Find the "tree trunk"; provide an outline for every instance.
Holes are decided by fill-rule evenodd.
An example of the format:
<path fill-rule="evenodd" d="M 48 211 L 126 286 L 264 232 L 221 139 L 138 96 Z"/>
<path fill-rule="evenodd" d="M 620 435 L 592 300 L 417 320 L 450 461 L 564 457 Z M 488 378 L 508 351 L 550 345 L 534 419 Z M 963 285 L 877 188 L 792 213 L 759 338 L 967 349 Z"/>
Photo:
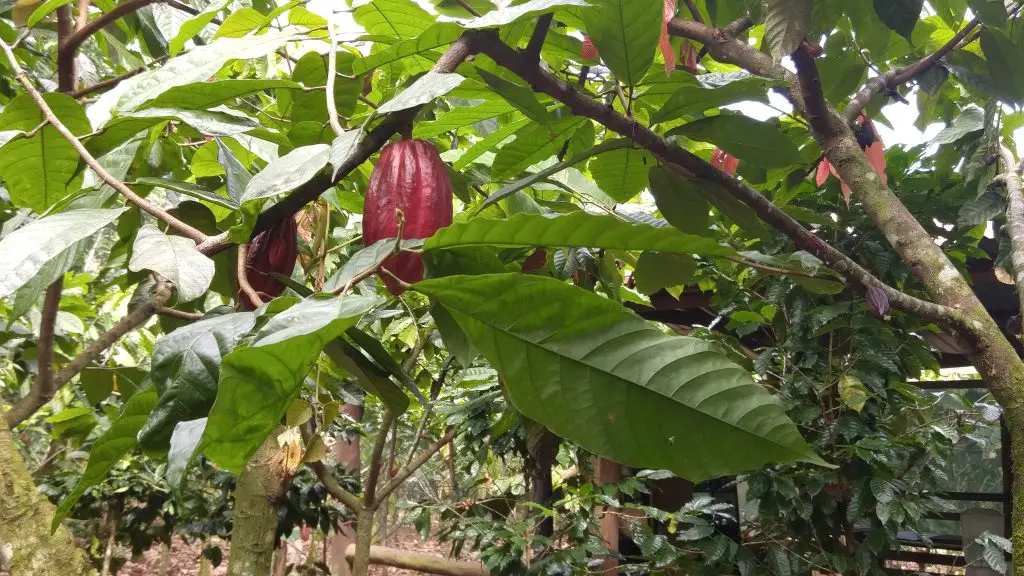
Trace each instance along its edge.
<path fill-rule="evenodd" d="M 272 573 L 279 505 L 290 483 L 293 472 L 289 466 L 287 448 L 279 446 L 277 438 L 282 429 L 278 428 L 270 434 L 248 463 L 239 478 L 235 492 L 234 515 L 228 572 L 228 576 L 268 576 Z"/>
<path fill-rule="evenodd" d="M 530 421 L 527 426 L 527 442 L 528 456 L 525 460 L 526 471 L 529 476 L 530 494 L 530 501 L 549 509 L 553 501 L 552 469 L 558 452 L 559 438 L 540 424 Z M 553 516 L 547 515 L 541 517 L 536 526 L 536 534 L 550 538 L 554 533 Z"/>
<path fill-rule="evenodd" d="M 88 574 L 92 571 L 82 551 L 77 548 L 68 530 L 61 525 L 51 536 L 50 523 L 54 514 L 54 507 L 38 492 L 24 461 L 18 451 L 5 418 L 0 417 L 0 568 L 8 570 L 12 575 L 59 576 L 70 574 Z"/>

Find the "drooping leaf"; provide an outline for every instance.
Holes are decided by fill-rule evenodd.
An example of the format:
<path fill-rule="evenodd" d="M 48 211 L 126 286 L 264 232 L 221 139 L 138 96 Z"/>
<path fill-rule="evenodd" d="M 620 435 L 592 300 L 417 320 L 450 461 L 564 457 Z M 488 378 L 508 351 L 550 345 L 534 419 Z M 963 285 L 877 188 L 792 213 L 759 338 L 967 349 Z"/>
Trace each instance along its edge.
<path fill-rule="evenodd" d="M 921 13 L 925 0 L 874 0 L 875 12 L 886 26 L 910 41 L 915 26 L 920 18 Z"/>
<path fill-rule="evenodd" d="M 206 294 L 214 275 L 214 265 L 213 260 L 199 252 L 193 240 L 179 236 L 166 235 L 154 226 L 147 224 L 140 229 L 137 235 L 128 268 L 136 272 L 145 269 L 156 272 L 174 283 L 179 301 L 187 302 Z"/>
<path fill-rule="evenodd" d="M 984 113 L 981 109 L 972 107 L 962 111 L 953 121 L 952 124 L 945 128 L 934 137 L 933 141 L 940 144 L 951 144 L 970 134 L 984 130 L 985 126 L 985 122 Z"/>
<path fill-rule="evenodd" d="M 1008 104 L 1016 104 L 1024 102 L 1024 79 L 1016 72 L 1020 62 L 1024 61 L 1024 48 L 1014 43 L 1003 31 L 986 27 L 981 30 L 981 43 L 989 73 L 989 79 L 998 91 L 998 96 Z"/>
<path fill-rule="evenodd" d="M 73 147 L 52 125 L 46 125 L 30 138 L 22 137 L 10 139 L 0 150 L 0 179 L 5 183 L 11 202 L 17 206 L 29 208 L 41 213 L 76 189 L 69 185 L 77 173 L 80 159 Z M 45 118 L 35 101 L 27 94 L 20 94 L 11 100 L 0 114 L 0 129 L 7 131 L 19 131 L 28 132 L 40 126 Z M 44 99 L 57 117 L 76 137 L 91 132 L 91 126 L 80 104 L 68 95 L 59 93 L 44 94 Z"/>
<path fill-rule="evenodd" d="M 310 180 L 328 164 L 332 146 L 325 144 L 315 144 L 297 148 L 267 165 L 263 170 L 252 177 L 240 199 L 241 203 L 267 198 L 292 191 Z"/>
<path fill-rule="evenodd" d="M 424 104 L 446 94 L 460 85 L 466 78 L 456 73 L 445 73 L 430 71 L 425 74 L 398 95 L 379 107 L 377 112 L 383 114 L 410 108 Z"/>
<path fill-rule="evenodd" d="M 343 298 L 308 298 L 276 315 L 256 334 L 250 345 L 232 351 L 222 360 L 217 397 L 210 411 L 203 442 L 206 454 L 213 462 L 235 474 L 239 474 L 247 461 L 277 424 L 299 392 L 302 381 L 326 344 L 356 323 L 361 315 L 379 303 L 379 298 L 349 295 Z"/>
<path fill-rule="evenodd" d="M 164 451 L 176 423 L 205 416 L 216 398 L 221 361 L 255 325 L 256 317 L 255 312 L 238 312 L 208 318 L 182 327 L 159 338 L 154 346 L 151 377 L 161 397 L 138 437 L 144 449 L 152 451 Z"/>
<path fill-rule="evenodd" d="M 456 131 L 461 128 L 492 119 L 516 110 L 513 106 L 503 99 L 493 99 L 469 106 L 460 106 L 439 115 L 435 120 L 416 123 L 413 133 L 414 138 L 429 139 L 449 131 Z"/>
<path fill-rule="evenodd" d="M 0 241 L 0 297 L 6 297 L 25 284 L 37 274 L 47 262 L 56 257 L 76 242 L 93 234 L 118 218 L 124 209 L 82 209 L 73 210 L 39 219 L 28 224 L 3 237 Z"/>
<path fill-rule="evenodd" d="M 659 123 L 674 119 L 684 115 L 698 113 L 714 108 L 743 101 L 750 101 L 767 102 L 768 89 L 772 82 L 765 79 L 752 77 L 732 82 L 717 88 L 706 88 L 702 86 L 690 85 L 684 85 L 671 95 L 667 102 L 652 116 L 651 123 Z"/>
<path fill-rule="evenodd" d="M 424 251 L 461 246 L 483 245 L 504 246 L 565 246 L 631 250 L 648 250 L 677 254 L 730 255 L 735 253 L 731 248 L 710 238 L 685 234 L 673 228 L 630 223 L 610 215 L 596 215 L 578 211 L 564 215 L 550 216 L 539 214 L 521 213 L 506 219 L 476 218 L 441 229 L 424 243 Z"/>
<path fill-rule="evenodd" d="M 658 43 L 662 17 L 662 4 L 654 1 L 616 0 L 594 0 L 591 7 L 580 10 L 588 36 L 597 48 L 601 58 L 621 81 L 628 85 L 638 84 L 653 62 Z"/>
<path fill-rule="evenodd" d="M 171 435 L 167 457 L 168 461 L 165 475 L 169 485 L 174 489 L 179 489 L 185 477 L 185 472 L 192 461 L 203 436 L 208 418 L 200 418 L 193 420 L 182 421 L 175 424 Z"/>
<path fill-rule="evenodd" d="M 342 287 L 350 280 L 360 273 L 371 268 L 394 249 L 395 238 L 380 240 L 371 245 L 360 250 L 350 257 L 341 268 L 325 281 L 323 288 L 324 292 L 332 292 Z M 402 241 L 402 247 L 412 249 L 422 246 L 422 240 L 411 239 Z"/>
<path fill-rule="evenodd" d="M 182 23 L 176 35 L 170 39 L 168 46 L 168 53 L 172 56 L 176 56 L 182 49 L 186 42 L 190 40 L 202 31 L 205 27 L 211 23 L 231 0 L 220 0 L 211 3 L 200 13 Z"/>
<path fill-rule="evenodd" d="M 388 376 L 387 372 L 364 355 L 360 350 L 343 338 L 336 338 L 325 345 L 324 352 L 328 358 L 347 373 L 352 375 L 358 385 L 366 392 L 380 399 L 391 412 L 396 415 L 404 413 L 407 409 L 409 404 L 409 399 L 395 383 Z"/>
<path fill-rule="evenodd" d="M 642 293 L 650 295 L 664 288 L 684 286 L 692 281 L 696 268 L 696 263 L 691 255 L 669 254 L 645 251 L 638 260 L 634 274 L 637 290 Z"/>
<path fill-rule="evenodd" d="M 241 202 L 241 199 L 253 176 L 237 157 L 228 145 L 222 139 L 216 139 L 218 151 L 217 156 L 220 163 L 224 168 L 226 179 L 226 189 L 229 196 L 233 199 L 236 204 Z"/>
<path fill-rule="evenodd" d="M 427 402 L 421 393 L 415 382 L 409 374 L 390 354 L 379 339 L 354 326 L 347 329 L 345 333 L 346 338 L 352 342 L 375 362 L 401 383 L 426 407 Z"/>
<path fill-rule="evenodd" d="M 723 215 L 745 231 L 756 236 L 763 236 L 767 234 L 765 225 L 750 208 L 716 185 L 710 182 L 685 179 L 662 167 L 653 167 L 649 173 L 649 180 L 658 208 L 669 222 L 686 233 L 703 234 L 701 224 L 707 220 L 703 204 L 688 204 L 689 199 L 699 196 L 716 208 Z M 697 214 L 685 214 L 691 207 Z"/>
<path fill-rule="evenodd" d="M 539 101 L 534 91 L 528 87 L 517 84 L 489 72 L 482 68 L 478 67 L 477 72 L 480 76 L 491 89 L 518 109 L 529 118 L 541 123 L 550 122 L 551 118 L 546 106 Z"/>
<path fill-rule="evenodd" d="M 794 52 L 804 39 L 810 26 L 813 9 L 813 0 L 769 0 L 765 24 L 765 40 L 774 59 L 778 61 Z"/>
<path fill-rule="evenodd" d="M 787 418 L 781 404 L 710 343 L 697 339 L 667 335 L 612 301 L 551 278 L 516 274 L 451 277 L 420 282 L 414 287 L 448 309 L 475 344 L 502 375 L 508 395 L 523 414 L 597 455 L 637 468 L 666 469 L 694 481 L 737 473 L 773 462 L 823 462 L 803 440 L 793 423 Z"/>
<path fill-rule="evenodd" d="M 799 151 L 792 141 L 776 126 L 767 122 L 762 122 L 746 116 L 731 114 L 724 114 L 687 123 L 670 131 L 668 135 L 682 135 L 694 140 L 713 143 L 742 161 L 766 168 L 783 167 L 804 162 Z"/>
<path fill-rule="evenodd" d="M 178 86 L 171 88 L 147 103 L 141 109 L 156 108 L 163 108 L 185 110 L 209 109 L 232 101 L 238 98 L 268 90 L 279 89 L 300 90 L 302 87 L 294 81 L 286 79 L 227 79 L 211 82 L 199 82 Z"/>
<path fill-rule="evenodd" d="M 12 322 L 24 316 L 40 299 L 48 286 L 57 280 L 63 277 L 66 272 L 72 268 L 85 250 L 85 242 L 79 241 L 61 252 L 45 264 L 41 270 L 20 288 L 16 292 L 7 321 Z"/>
<path fill-rule="evenodd" d="M 441 22 L 432 25 L 416 37 L 412 39 L 402 41 L 392 45 L 387 48 L 370 54 L 353 62 L 353 73 L 358 75 L 398 60 L 445 46 L 454 42 L 461 36 L 462 30 L 458 24 L 447 22 Z"/>
<path fill-rule="evenodd" d="M 55 512 L 51 525 L 51 531 L 55 531 L 87 489 L 101 482 L 106 476 L 108 472 L 122 457 L 137 445 L 136 435 L 156 403 L 157 393 L 153 387 L 137 393 L 128 400 L 120 413 L 107 430 L 96 441 L 91 449 L 87 466 L 85 471 L 72 491 L 62 499 Z"/>

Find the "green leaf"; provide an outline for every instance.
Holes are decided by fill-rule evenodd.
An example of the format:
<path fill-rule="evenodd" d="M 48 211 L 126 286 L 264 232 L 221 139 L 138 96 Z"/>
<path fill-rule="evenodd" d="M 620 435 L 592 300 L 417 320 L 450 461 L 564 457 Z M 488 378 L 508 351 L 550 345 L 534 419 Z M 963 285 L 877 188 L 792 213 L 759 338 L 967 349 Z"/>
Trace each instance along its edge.
<path fill-rule="evenodd" d="M 910 42 L 914 28 L 920 17 L 925 0 L 874 0 L 874 10 L 883 23 L 891 29 L 905 38 Z"/>
<path fill-rule="evenodd" d="M 691 255 L 671 254 L 646 251 L 639 257 L 635 270 L 636 289 L 642 293 L 650 295 L 664 288 L 670 288 L 678 286 L 684 286 L 692 282 L 696 267 L 696 262 Z"/>
<path fill-rule="evenodd" d="M 764 236 L 768 234 L 767 228 L 750 207 L 742 203 L 725 190 L 711 182 L 690 180 L 685 179 L 663 167 L 653 167 L 648 174 L 652 194 L 660 211 L 672 225 L 685 232 L 697 234 L 707 233 L 707 226 L 701 227 L 706 220 L 705 205 L 698 203 L 691 203 L 699 196 L 716 208 L 722 214 L 742 229 L 756 236 Z M 692 208 L 694 214 L 685 213 Z"/>
<path fill-rule="evenodd" d="M 992 191 L 985 191 L 981 196 L 967 201 L 960 209 L 957 222 L 960 227 L 972 227 L 984 224 L 1004 213 L 1006 208 L 1006 201 L 1000 193 Z"/>
<path fill-rule="evenodd" d="M 510 121 L 474 144 L 464 151 L 460 157 L 452 165 L 453 170 L 458 171 L 462 171 L 474 161 L 486 152 L 490 152 L 501 143 L 531 122 L 528 118 L 520 118 L 515 120 Z"/>
<path fill-rule="evenodd" d="M 351 256 L 340 269 L 333 274 L 324 284 L 323 288 L 324 292 L 332 292 L 342 287 L 350 280 L 360 273 L 374 266 L 394 248 L 395 238 L 386 238 L 360 250 Z M 422 240 L 411 239 L 402 241 L 402 247 L 413 249 L 422 246 Z"/>
<path fill-rule="evenodd" d="M 218 138 L 216 141 L 218 150 L 217 155 L 218 161 L 224 168 L 226 179 L 226 190 L 230 198 L 236 203 L 240 202 L 245 190 L 251 181 L 252 176 L 248 170 L 224 141 Z"/>
<path fill-rule="evenodd" d="M 345 331 L 346 337 L 393 377 L 403 384 L 425 407 L 428 403 L 413 379 L 391 355 L 380 341 L 357 327 L 351 327 Z"/>
<path fill-rule="evenodd" d="M 331 148 L 329 156 L 329 162 L 334 168 L 333 176 L 336 178 L 339 171 L 343 163 L 347 162 L 351 156 L 356 150 L 366 133 L 361 129 L 350 130 L 335 138 L 331 144 Z"/>
<path fill-rule="evenodd" d="M 590 5 L 584 0 L 532 0 L 512 6 L 507 6 L 498 10 L 494 10 L 472 20 L 460 22 L 465 28 L 478 29 L 502 27 L 524 18 L 550 12 L 557 8 L 569 6 L 585 7 Z"/>
<path fill-rule="evenodd" d="M 34 277 L 46 263 L 80 240 L 90 236 L 115 220 L 123 213 L 125 209 L 81 209 L 48 216 L 32 222 L 4 236 L 0 242 L 0 298 L 7 297 Z"/>
<path fill-rule="evenodd" d="M 238 210 L 238 205 L 230 199 L 209 191 L 199 185 L 187 182 L 179 181 L 166 178 L 143 177 L 135 180 L 135 183 L 139 185 L 146 185 L 174 191 L 215 205 L 234 210 Z"/>
<path fill-rule="evenodd" d="M 309 92 L 297 91 L 288 91 L 292 102 L 288 107 L 289 115 L 293 122 L 313 121 L 323 125 L 327 124 L 328 116 L 325 90 L 314 90 Z M 310 51 L 298 60 L 292 73 L 292 80 L 306 87 L 314 87 L 325 86 L 328 72 L 328 62 L 325 56 Z M 350 116 L 354 111 L 362 86 L 362 81 L 358 79 L 335 77 L 334 98 L 338 113 L 342 116 Z M 351 56 L 344 52 L 339 52 L 337 57 Z"/>
<path fill-rule="evenodd" d="M 868 394 L 867 389 L 863 383 L 856 376 L 846 375 L 841 378 L 839 384 L 839 391 L 842 402 L 849 408 L 859 413 L 863 410 Z M 875 485 L 872 485 L 873 490 Z"/>
<path fill-rule="evenodd" d="M 765 24 L 765 41 L 773 58 L 778 61 L 793 53 L 804 39 L 810 27 L 813 11 L 813 0 L 769 0 Z"/>
<path fill-rule="evenodd" d="M 60 7 L 71 3 L 72 0 L 46 0 L 35 9 L 29 17 L 26 25 L 28 28 L 32 28 L 50 14 Z"/>
<path fill-rule="evenodd" d="M 671 95 L 668 100 L 651 118 L 651 123 L 659 123 L 678 118 L 684 115 L 698 113 L 711 109 L 743 101 L 751 101 L 768 102 L 767 93 L 768 88 L 773 82 L 762 78 L 752 77 L 732 82 L 717 88 L 708 88 L 692 85 L 684 85 Z"/>
<path fill-rule="evenodd" d="M 294 149 L 286 155 L 271 162 L 251 179 L 240 199 L 241 203 L 272 197 L 291 191 L 308 182 L 327 165 L 330 157 L 331 146 L 326 144 L 315 144 Z"/>
<path fill-rule="evenodd" d="M 118 86 L 115 95 L 120 95 L 116 107 L 122 113 L 137 109 L 172 88 L 204 81 L 213 76 L 230 60 L 239 59 L 245 60 L 262 57 L 275 51 L 295 38 L 291 32 L 271 32 L 263 35 L 240 38 L 221 38 L 169 60 L 162 66 L 125 80 Z"/>
<path fill-rule="evenodd" d="M 210 82 L 199 82 L 173 87 L 146 104 L 141 108 L 163 108 L 183 110 L 196 110 L 207 109 L 231 102 L 238 98 L 273 89 L 301 90 L 302 86 L 292 80 L 284 79 L 229 79 Z"/>
<path fill-rule="evenodd" d="M 997 90 L 999 98 L 1009 104 L 1015 104 L 1024 102 L 1024 79 L 1018 73 L 1018 67 L 1024 59 L 1024 50 L 1019 46 L 1013 43 L 1006 34 L 999 30 L 991 29 L 986 27 L 981 30 L 981 46 L 984 53 L 989 73 L 989 78 Z"/>
<path fill-rule="evenodd" d="M 8 141 L 0 152 L 0 178 L 5 184 L 12 203 L 41 213 L 75 190 L 78 186 L 68 186 L 77 174 L 80 158 L 73 146 L 51 125 L 46 125 L 31 138 L 19 137 Z M 38 127 L 45 119 L 36 102 L 27 94 L 21 94 L 12 99 L 0 113 L 0 129 L 7 131 L 21 131 L 28 132 Z M 42 96 L 60 121 L 77 137 L 91 131 L 91 125 L 81 106 L 69 95 L 58 93 L 49 93 Z"/>
<path fill-rule="evenodd" d="M 598 50 L 601 57 L 618 79 L 628 85 L 637 85 L 652 65 L 660 35 L 663 7 L 661 2 L 628 0 L 594 0 L 591 6 L 580 11 L 588 35 Z"/>
<path fill-rule="evenodd" d="M 489 100 L 478 104 L 457 107 L 441 114 L 433 121 L 417 123 L 414 128 L 413 137 L 421 139 L 429 139 L 449 131 L 456 131 L 461 128 L 498 117 L 516 109 L 504 100 Z"/>
<path fill-rule="evenodd" d="M 559 216 L 525 213 L 521 213 L 506 219 L 476 218 L 440 229 L 424 243 L 424 251 L 461 246 L 486 245 L 515 247 L 520 246 L 546 247 L 551 246 L 564 246 L 630 250 L 649 250 L 668 253 L 710 255 L 735 255 L 733 249 L 710 238 L 689 235 L 669 227 L 659 228 L 651 225 L 630 223 L 609 215 L 597 215 L 579 211 Z"/>
<path fill-rule="evenodd" d="M 399 387 L 390 380 L 386 371 L 364 356 L 362 352 L 343 338 L 336 338 L 325 345 L 324 352 L 336 365 L 355 378 L 357 384 L 368 393 L 380 399 L 393 414 L 400 415 L 408 409 L 409 400 Z"/>
<path fill-rule="evenodd" d="M 233 38 L 238 38 L 243 36 L 268 24 L 266 17 L 258 11 L 249 7 L 242 7 L 232 11 L 224 21 L 215 34 L 214 38 L 228 37 Z M 292 12 L 297 9 L 293 7 Z"/>
<path fill-rule="evenodd" d="M 208 290 L 214 274 L 214 263 L 210 258 L 199 252 L 194 241 L 184 237 L 167 235 L 154 226 L 147 223 L 138 231 L 128 268 L 132 271 L 151 270 L 170 280 L 174 285 L 180 302 L 188 302 L 200 297 Z"/>
<path fill-rule="evenodd" d="M 205 416 L 216 398 L 222 360 L 256 324 L 255 312 L 237 312 L 204 319 L 182 327 L 157 339 L 153 350 L 151 379 L 160 395 L 158 403 L 138 436 L 145 450 L 158 451 L 165 449 L 176 423 Z"/>
<path fill-rule="evenodd" d="M 379 303 L 379 298 L 350 295 L 341 298 L 307 298 L 272 318 L 256 335 L 249 346 L 235 349 L 222 360 L 216 401 L 211 409 L 203 443 L 206 454 L 216 464 L 237 475 L 262 442 L 278 423 L 299 392 L 303 380 L 325 346 L 358 321 L 361 315 Z"/>
<path fill-rule="evenodd" d="M 635 468 L 667 469 L 691 481 L 725 476 L 777 462 L 824 463 L 802 439 L 795 425 L 786 417 L 783 407 L 743 369 L 730 361 L 710 343 L 698 339 L 668 335 L 606 298 L 547 277 L 513 274 L 458 276 L 419 282 L 414 288 L 449 310 L 474 343 L 502 375 L 509 397 L 521 413 L 598 455 Z"/>
<path fill-rule="evenodd" d="M 175 424 L 171 437 L 167 457 L 168 461 L 165 475 L 172 490 L 179 490 L 184 479 L 186 470 L 191 463 L 201 442 L 208 419 L 203 417 L 195 420 L 182 421 Z"/>
<path fill-rule="evenodd" d="M 656 162 L 643 150 L 632 148 L 626 148 L 603 153 L 593 158 L 588 165 L 589 170 L 599 188 L 609 196 L 620 203 L 628 202 L 632 198 L 647 187 L 649 166 L 653 166 Z"/>
<path fill-rule="evenodd" d="M 669 131 L 668 136 L 681 135 L 693 140 L 713 143 L 742 161 L 766 168 L 775 168 L 804 163 L 799 151 L 787 136 L 774 124 L 760 121 L 745 116 L 733 114 L 724 114 L 691 122 Z"/>
<path fill-rule="evenodd" d="M 973 12 L 987 25 L 999 28 L 1005 28 L 1007 23 L 1008 15 L 1003 0 L 967 0 L 967 2 Z"/>
<path fill-rule="evenodd" d="M 428 13 L 410 0 L 376 0 L 356 8 L 353 14 L 356 22 L 363 26 L 368 34 L 401 39 L 410 39 L 418 36 L 434 23 L 434 18 Z"/>
<path fill-rule="evenodd" d="M 199 14 L 183 22 L 174 38 L 172 38 L 168 44 L 168 53 L 172 56 L 176 56 L 182 49 L 187 41 L 191 39 L 201 32 L 206 26 L 210 24 L 229 2 L 231 0 L 221 0 L 210 4 Z"/>
<path fill-rule="evenodd" d="M 984 130 L 985 126 L 985 122 L 984 113 L 981 109 L 972 107 L 965 110 L 955 117 L 950 125 L 945 128 L 934 137 L 933 142 L 941 144 L 951 144 L 970 134 Z"/>
<path fill-rule="evenodd" d="M 48 261 L 36 275 L 16 291 L 14 301 L 7 319 L 9 323 L 22 317 L 35 305 L 36 305 L 48 286 L 57 280 L 64 277 L 65 273 L 73 267 L 81 256 L 86 252 L 87 242 L 80 241 L 73 244 Z"/>
<path fill-rule="evenodd" d="M 122 457 L 137 445 L 136 435 L 156 403 L 157 397 L 156 390 L 151 387 L 134 395 L 125 404 L 121 412 L 106 431 L 97 439 L 90 452 L 87 468 L 72 491 L 62 499 L 55 512 L 51 525 L 51 532 L 54 532 L 87 489 L 100 483 L 106 476 L 109 471 Z"/>
<path fill-rule="evenodd" d="M 551 122 L 551 116 L 546 106 L 538 100 L 535 92 L 529 88 L 509 81 L 493 74 L 479 67 L 475 70 L 491 89 L 518 109 L 526 116 L 540 123 Z"/>
<path fill-rule="evenodd" d="M 456 73 L 443 73 L 431 71 L 423 75 L 397 96 L 380 106 L 377 111 L 380 114 L 389 113 L 425 104 L 449 92 L 460 85 L 466 78 Z"/>
<path fill-rule="evenodd" d="M 458 24 L 447 22 L 441 22 L 432 25 L 413 39 L 405 40 L 392 45 L 385 49 L 375 52 L 355 61 L 353 65 L 353 74 L 358 75 L 398 60 L 448 45 L 455 42 L 462 35 L 462 30 Z"/>
<path fill-rule="evenodd" d="M 515 139 L 501 147 L 497 152 L 492 166 L 491 175 L 492 180 L 499 180 L 516 175 L 531 166 L 555 154 L 581 123 L 590 121 L 585 118 L 571 116 L 549 124 L 532 123 L 516 131 Z"/>
<path fill-rule="evenodd" d="M 739 252 L 743 258 L 752 262 L 766 266 L 761 272 L 768 274 L 788 275 L 797 284 L 816 294 L 837 294 L 842 292 L 845 286 L 841 276 L 836 272 L 825 266 L 823 262 L 813 255 L 804 251 L 799 251 L 786 256 L 773 256 L 751 251 Z"/>

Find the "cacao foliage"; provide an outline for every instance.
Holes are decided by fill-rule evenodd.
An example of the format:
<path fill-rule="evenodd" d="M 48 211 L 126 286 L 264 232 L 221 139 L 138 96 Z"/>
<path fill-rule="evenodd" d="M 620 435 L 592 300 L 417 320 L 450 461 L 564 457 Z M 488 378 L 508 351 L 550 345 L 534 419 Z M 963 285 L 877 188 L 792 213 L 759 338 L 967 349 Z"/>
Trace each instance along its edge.
<path fill-rule="evenodd" d="M 246 262 L 246 277 L 250 285 L 260 297 L 266 300 L 279 296 L 286 287 L 273 277 L 274 273 L 291 276 L 297 257 L 297 227 L 294 219 L 286 218 L 271 229 L 261 232 L 252 239 L 248 246 Z M 239 300 L 245 310 L 255 310 L 258 305 L 239 289 Z"/>
<path fill-rule="evenodd" d="M 380 240 L 398 236 L 397 211 L 401 210 L 404 215 L 403 239 L 419 239 L 431 237 L 438 229 L 452 224 L 452 187 L 445 164 L 432 144 L 422 140 L 403 139 L 390 144 L 384 148 L 373 170 L 364 202 L 362 229 L 364 244 L 368 246 Z M 415 283 L 423 278 L 424 268 L 421 255 L 412 253 L 402 253 L 385 261 L 383 267 L 405 283 Z M 400 295 L 405 289 L 390 276 L 381 275 L 390 293 Z"/>

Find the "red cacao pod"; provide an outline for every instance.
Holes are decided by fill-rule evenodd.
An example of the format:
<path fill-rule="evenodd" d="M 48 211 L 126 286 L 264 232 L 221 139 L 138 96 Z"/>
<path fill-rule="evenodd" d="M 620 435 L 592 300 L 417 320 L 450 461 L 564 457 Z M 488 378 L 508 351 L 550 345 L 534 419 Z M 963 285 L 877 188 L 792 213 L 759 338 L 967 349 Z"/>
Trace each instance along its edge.
<path fill-rule="evenodd" d="M 432 143 L 420 140 L 400 140 L 385 146 L 373 170 L 364 202 L 362 228 L 364 244 L 368 246 L 383 239 L 396 237 L 398 229 L 396 213 L 400 209 L 404 215 L 403 239 L 418 239 L 431 237 L 438 229 L 452 224 L 452 188 L 446 167 Z M 405 283 L 415 283 L 423 278 L 424 270 L 421 256 L 417 254 L 403 253 L 387 260 L 383 267 Z M 389 291 L 394 295 L 400 295 L 405 289 L 387 275 L 381 275 Z"/>
<path fill-rule="evenodd" d="M 297 227 L 293 218 L 286 218 L 270 229 L 259 233 L 249 242 L 246 261 L 246 278 L 253 289 L 262 299 L 271 299 L 281 294 L 286 287 L 273 278 L 272 274 L 276 273 L 286 276 L 291 276 L 297 257 Z M 246 310 L 255 310 L 258 305 L 239 289 L 239 299 Z"/>

